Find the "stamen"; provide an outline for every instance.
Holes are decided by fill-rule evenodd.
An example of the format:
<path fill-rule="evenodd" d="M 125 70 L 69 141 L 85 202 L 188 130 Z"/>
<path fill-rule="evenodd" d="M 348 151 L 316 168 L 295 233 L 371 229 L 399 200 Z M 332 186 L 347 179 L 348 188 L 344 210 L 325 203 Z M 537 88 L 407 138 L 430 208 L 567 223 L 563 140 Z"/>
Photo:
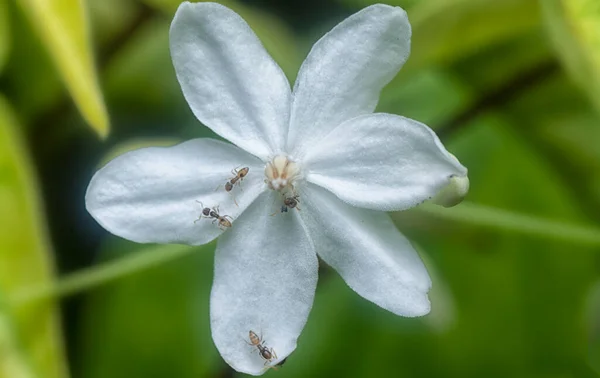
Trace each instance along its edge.
<path fill-rule="evenodd" d="M 288 157 L 284 155 L 279 155 L 274 157 L 271 162 L 268 162 L 265 168 L 265 174 L 266 178 L 265 181 L 268 185 L 270 189 L 279 191 L 283 193 L 294 190 L 294 181 L 298 178 L 300 171 L 298 164 L 288 159 Z"/>

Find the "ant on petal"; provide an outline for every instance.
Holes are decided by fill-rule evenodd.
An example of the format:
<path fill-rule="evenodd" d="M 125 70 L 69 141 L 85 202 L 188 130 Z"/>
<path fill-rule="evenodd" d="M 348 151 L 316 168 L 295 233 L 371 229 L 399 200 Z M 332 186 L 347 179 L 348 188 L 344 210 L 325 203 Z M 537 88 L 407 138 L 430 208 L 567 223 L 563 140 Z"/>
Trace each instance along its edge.
<path fill-rule="evenodd" d="M 268 348 L 265 344 L 265 340 L 262 339 L 262 334 L 260 337 L 254 332 L 250 329 L 249 334 L 250 343 L 246 342 L 251 346 L 255 346 L 258 348 L 259 354 L 265 361 L 265 366 L 273 360 L 278 358 L 275 351 L 273 348 Z"/>
<path fill-rule="evenodd" d="M 204 206 L 201 201 L 196 201 L 203 207 L 202 214 L 199 218 L 194 221 L 195 223 L 203 218 L 210 218 L 214 219 L 212 223 L 218 222 L 219 228 L 223 229 L 232 227 L 232 223 L 233 219 L 231 216 L 227 215 L 221 216 L 219 213 L 219 206 L 213 207 L 212 209 Z"/>

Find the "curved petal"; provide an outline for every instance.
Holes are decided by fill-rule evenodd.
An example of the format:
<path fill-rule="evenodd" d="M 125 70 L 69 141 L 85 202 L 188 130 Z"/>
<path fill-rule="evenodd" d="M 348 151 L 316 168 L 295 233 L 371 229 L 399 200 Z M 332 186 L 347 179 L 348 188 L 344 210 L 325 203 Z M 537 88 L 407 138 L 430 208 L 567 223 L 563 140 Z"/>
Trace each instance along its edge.
<path fill-rule="evenodd" d="M 456 176 L 466 176 L 467 170 L 451 154 L 447 152 L 433 131 L 423 124 L 400 116 L 379 113 L 358 117 L 340 125 L 309 151 L 304 164 L 308 172 L 307 180 L 328 189 L 344 201 L 355 206 L 384 211 L 403 210 L 414 206 L 434 196 Z"/>
<path fill-rule="evenodd" d="M 156 147 L 144 148 L 129 152 L 114 159 L 96 173 L 89 184 L 86 195 L 86 207 L 90 214 L 108 231 L 121 237 L 140 243 L 178 243 L 196 245 L 207 243 L 223 232 L 211 219 L 199 219 L 203 207 L 196 201 L 200 201 L 207 207 L 220 206 L 219 213 L 236 218 L 265 188 L 263 175 L 264 165 L 256 158 L 232 145 L 211 139 L 194 139 L 172 147 Z M 232 175 L 231 170 L 239 166 L 251 168 L 240 187 L 236 185 L 230 195 L 222 187 Z M 239 205 L 235 206 L 234 197 Z"/>
<path fill-rule="evenodd" d="M 398 315 L 410 317 L 425 315 L 431 310 L 427 294 L 432 282 L 420 258 L 407 239 L 400 234 L 386 213 L 356 208 L 343 203 L 325 189 L 309 184 L 304 190 L 301 200 L 302 209 L 299 213 L 303 219 L 320 257 L 337 271 L 349 286 L 361 296 L 383 308 Z"/>
<path fill-rule="evenodd" d="M 185 97 L 195 115 L 199 120 L 218 134 L 243 149 L 265 160 L 285 147 L 285 143 L 291 98 L 290 85 L 279 66 L 270 57 L 254 33 L 242 18 L 230 9 L 215 3 L 184 3 L 179 6 L 170 29 L 170 47 L 174 67 Z"/>
<path fill-rule="evenodd" d="M 272 192 L 263 194 L 240 218 L 232 230 L 219 239 L 215 257 L 215 274 L 211 297 L 211 324 L 213 339 L 224 360 L 237 371 L 255 375 L 262 374 L 268 366 L 273 366 L 288 356 L 296 347 L 296 341 L 304 326 L 313 302 L 318 273 L 318 264 L 314 248 L 296 214 L 290 213 L 270 217 L 269 208 L 280 200 L 279 195 Z M 278 358 L 268 363 L 258 355 L 256 347 L 249 345 L 249 334 L 251 330 L 262 337 L 266 347 L 274 349 Z"/>
<path fill-rule="evenodd" d="M 409 56 L 411 31 L 406 12 L 399 7 L 377 4 L 366 8 L 344 20 L 316 43 L 300 69 L 294 88 L 294 92 L 288 139 L 288 149 L 296 159 L 302 159 L 304 152 L 313 144 L 318 141 L 339 124 L 356 116 L 373 112 L 378 102 L 380 91 L 397 73 Z"/>

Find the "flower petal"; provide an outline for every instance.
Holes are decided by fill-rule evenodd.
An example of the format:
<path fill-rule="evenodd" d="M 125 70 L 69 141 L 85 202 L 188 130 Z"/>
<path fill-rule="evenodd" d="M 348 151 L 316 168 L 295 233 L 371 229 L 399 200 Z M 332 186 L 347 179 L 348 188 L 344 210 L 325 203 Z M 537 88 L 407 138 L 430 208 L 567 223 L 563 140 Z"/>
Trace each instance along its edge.
<path fill-rule="evenodd" d="M 114 159 L 96 173 L 89 184 L 86 195 L 86 206 L 91 215 L 108 231 L 123 238 L 142 243 L 178 243 L 196 245 L 207 243 L 222 233 L 221 229 L 209 219 L 198 219 L 202 212 L 202 206 L 196 201 L 200 201 L 207 207 L 220 206 L 220 214 L 236 218 L 265 188 L 263 175 L 264 165 L 255 157 L 232 145 L 211 139 L 194 139 L 172 147 L 156 147 L 144 148 L 129 152 Z M 232 175 L 231 169 L 242 166 L 251 168 L 240 187 L 235 186 L 231 193 L 227 193 L 223 186 Z M 239 206 L 234 205 L 234 195 Z"/>
<path fill-rule="evenodd" d="M 314 185 L 309 184 L 303 191 L 301 215 L 317 250 L 318 255 L 338 272 L 349 286 L 360 295 L 381 307 L 401 316 L 419 316 L 427 314 L 430 309 L 427 293 L 431 285 L 429 276 L 417 253 L 410 244 L 398 231 L 386 213 L 356 208 L 343 203 L 330 193 Z"/>
<path fill-rule="evenodd" d="M 194 113 L 199 120 L 218 134 L 243 149 L 264 159 L 285 148 L 285 143 L 291 98 L 290 85 L 280 67 L 273 61 L 247 23 L 233 11 L 221 5 L 213 3 L 194 3 L 184 2 L 179 6 L 170 29 L 170 46 L 174 67 L 185 97 Z"/>
<path fill-rule="evenodd" d="M 318 272 L 318 264 L 314 248 L 306 233 L 298 216 L 294 212 L 270 217 L 269 208 L 275 204 L 279 206 L 280 196 L 273 192 L 262 194 L 244 213 L 233 228 L 219 239 L 215 257 L 215 274 L 211 297 L 211 324 L 213 339 L 224 360 L 237 371 L 255 375 L 262 374 L 269 365 L 258 355 L 256 347 L 249 345 L 249 330 L 262 336 L 266 346 L 275 350 L 278 358 L 270 363 L 271 367 L 286 358 L 296 347 L 296 341 L 304 326 L 313 302 Z"/>
<path fill-rule="evenodd" d="M 379 113 L 357 117 L 340 125 L 309 151 L 304 163 L 308 172 L 306 179 L 331 191 L 344 201 L 355 206 L 384 211 L 403 210 L 414 206 L 434 196 L 456 176 L 466 176 L 467 170 L 446 150 L 432 130 L 419 122 L 395 115 Z"/>
<path fill-rule="evenodd" d="M 406 13 L 402 8 L 379 4 L 370 6 L 351 16 L 339 24 L 315 44 L 302 66 L 294 87 L 294 94 L 288 139 L 288 149 L 295 158 L 300 159 L 308 148 L 341 123 L 359 115 L 372 113 L 378 102 L 380 91 L 395 76 L 409 56 L 411 29 Z"/>

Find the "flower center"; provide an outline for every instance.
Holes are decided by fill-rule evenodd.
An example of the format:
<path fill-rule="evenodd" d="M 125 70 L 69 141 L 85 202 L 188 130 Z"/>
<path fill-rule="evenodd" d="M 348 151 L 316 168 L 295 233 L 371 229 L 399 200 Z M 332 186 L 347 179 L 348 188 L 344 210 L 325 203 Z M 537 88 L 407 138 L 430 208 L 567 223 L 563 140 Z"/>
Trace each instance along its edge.
<path fill-rule="evenodd" d="M 284 194 L 290 192 L 294 193 L 294 182 L 300 175 L 300 168 L 298 164 L 288 159 L 288 157 L 283 155 L 277 155 L 269 162 L 268 162 L 265 168 L 265 177 L 266 175 L 265 183 L 267 183 L 270 189 L 278 191 Z"/>

